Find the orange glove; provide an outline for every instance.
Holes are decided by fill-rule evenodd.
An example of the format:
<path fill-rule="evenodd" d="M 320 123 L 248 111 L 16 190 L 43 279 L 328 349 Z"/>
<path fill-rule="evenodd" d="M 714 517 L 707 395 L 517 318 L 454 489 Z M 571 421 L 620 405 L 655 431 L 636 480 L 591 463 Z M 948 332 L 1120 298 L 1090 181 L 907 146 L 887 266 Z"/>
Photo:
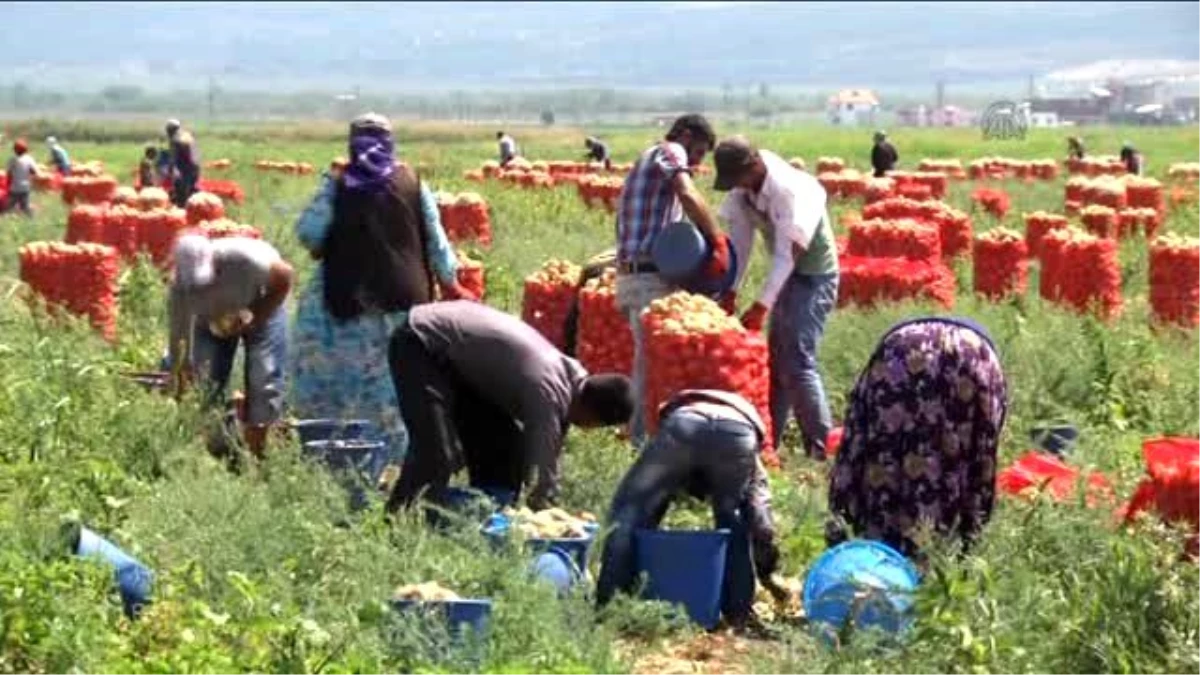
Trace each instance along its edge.
<path fill-rule="evenodd" d="M 736 309 L 737 295 L 736 291 L 729 291 L 722 296 L 718 301 L 719 306 L 729 315 L 732 316 L 736 313 Z"/>
<path fill-rule="evenodd" d="M 740 320 L 742 324 L 747 330 L 755 332 L 761 332 L 767 317 L 768 311 L 767 307 L 760 302 L 756 301 L 742 316 Z"/>
<path fill-rule="evenodd" d="M 460 300 L 479 301 L 479 298 L 475 296 L 472 292 L 464 287 L 456 281 L 451 283 L 442 285 L 442 294 L 444 300 Z"/>
<path fill-rule="evenodd" d="M 723 277 L 728 271 L 730 262 L 729 255 L 729 243 L 727 237 L 722 236 L 714 243 L 712 253 L 709 261 L 704 269 L 704 273 L 707 278 L 715 279 Z"/>

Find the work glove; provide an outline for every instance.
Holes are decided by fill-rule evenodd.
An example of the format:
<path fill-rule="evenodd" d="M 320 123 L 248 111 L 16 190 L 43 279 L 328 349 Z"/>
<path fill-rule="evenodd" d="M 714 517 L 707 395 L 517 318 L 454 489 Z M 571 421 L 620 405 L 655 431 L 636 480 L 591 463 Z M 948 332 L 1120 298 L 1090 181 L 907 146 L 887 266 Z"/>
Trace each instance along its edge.
<path fill-rule="evenodd" d="M 730 291 L 719 297 L 718 304 L 728 315 L 732 316 L 735 315 L 736 311 L 737 295 L 736 291 Z"/>
<path fill-rule="evenodd" d="M 728 271 L 730 262 L 729 255 L 729 243 L 727 237 L 721 236 L 714 242 L 713 249 L 710 259 L 706 265 L 704 271 L 706 277 L 712 279 L 718 279 L 724 276 Z"/>
<path fill-rule="evenodd" d="M 740 320 L 742 324 L 748 331 L 761 332 L 765 323 L 768 314 L 768 310 L 766 306 L 760 302 L 756 301 L 742 316 Z"/>
<path fill-rule="evenodd" d="M 474 294 L 456 281 L 446 284 L 441 285 L 443 300 L 467 300 L 477 302 L 480 300 Z"/>

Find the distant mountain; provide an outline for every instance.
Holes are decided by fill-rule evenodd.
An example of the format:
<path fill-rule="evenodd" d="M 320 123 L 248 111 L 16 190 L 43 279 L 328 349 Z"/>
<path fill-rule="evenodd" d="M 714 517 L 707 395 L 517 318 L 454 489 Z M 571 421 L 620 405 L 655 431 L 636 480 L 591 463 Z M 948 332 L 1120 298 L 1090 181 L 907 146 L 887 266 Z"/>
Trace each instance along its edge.
<path fill-rule="evenodd" d="M 91 90 L 118 83 L 157 89 L 205 87 L 212 76 L 224 87 L 279 91 L 360 87 L 381 92 L 412 88 L 547 87 L 746 88 L 764 82 L 772 86 L 867 86 L 881 89 L 929 86 L 937 78 L 964 85 L 1016 80 L 1105 58 L 1194 60 L 1200 51 L 1200 3 L 1003 3 L 738 3 L 658 2 L 636 3 L 329 3 L 4 3 L 4 39 L 0 41 L 0 82 Z"/>

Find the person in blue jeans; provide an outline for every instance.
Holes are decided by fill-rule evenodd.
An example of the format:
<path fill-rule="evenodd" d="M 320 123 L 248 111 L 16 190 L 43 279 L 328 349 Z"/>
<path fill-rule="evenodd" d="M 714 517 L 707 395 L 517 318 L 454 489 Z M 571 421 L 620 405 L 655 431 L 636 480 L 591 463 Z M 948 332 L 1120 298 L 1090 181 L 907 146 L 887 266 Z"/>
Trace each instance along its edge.
<path fill-rule="evenodd" d="M 245 347 L 246 444 L 253 454 L 262 457 L 268 428 L 282 418 L 284 403 L 288 320 L 284 304 L 293 284 L 294 272 L 270 243 L 246 238 L 211 240 L 202 235 L 180 236 L 174 250 L 175 272 L 169 292 L 169 328 L 168 361 L 180 375 L 179 393 L 192 378 L 202 378 L 206 384 L 208 405 L 223 403 L 239 344 Z"/>
<path fill-rule="evenodd" d="M 788 593 L 772 579 L 779 557 L 771 511 L 769 485 L 759 455 L 765 436 L 765 425 L 751 403 L 735 393 L 713 390 L 684 390 L 671 397 L 659 411 L 659 431 L 623 478 L 612 501 L 606 524 L 612 528 L 603 551 L 596 595 L 598 607 L 608 604 L 617 592 L 633 592 L 637 580 L 634 545 L 635 530 L 658 528 L 674 496 L 684 491 L 711 502 L 716 528 L 730 531 L 722 593 L 722 613 L 733 626 L 747 627 L 754 617 L 752 608 L 756 579 L 779 600 Z"/>
<path fill-rule="evenodd" d="M 770 404 L 775 448 L 779 448 L 789 414 L 794 413 L 801 430 L 807 456 L 824 462 L 826 439 L 832 427 L 832 418 L 817 360 L 818 347 L 826 323 L 837 302 L 839 271 L 836 247 L 826 207 L 826 191 L 812 175 L 795 168 L 774 153 L 757 148 L 741 135 L 722 141 L 713 152 L 716 169 L 715 190 L 729 192 L 718 213 L 728 223 L 738 266 L 734 288 L 720 302 L 731 314 L 736 306 L 736 290 L 741 284 L 750 261 L 756 230 L 761 233 L 771 252 L 771 268 L 758 298 L 740 318 L 748 330 L 760 331 L 769 315 Z"/>

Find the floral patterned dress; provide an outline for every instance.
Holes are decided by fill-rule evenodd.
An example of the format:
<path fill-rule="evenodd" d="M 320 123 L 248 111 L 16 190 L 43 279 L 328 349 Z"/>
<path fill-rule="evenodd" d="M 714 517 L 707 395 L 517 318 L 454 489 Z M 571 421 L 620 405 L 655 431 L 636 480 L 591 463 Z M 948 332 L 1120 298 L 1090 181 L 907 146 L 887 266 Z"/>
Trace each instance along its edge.
<path fill-rule="evenodd" d="M 923 528 L 943 536 L 955 536 L 968 546 L 990 518 L 994 502 L 997 445 L 1007 414 L 1007 386 L 998 355 L 986 332 L 967 321 L 931 317 L 902 324 L 887 334 L 859 378 L 850 397 L 842 445 L 831 476 L 830 510 L 834 517 L 826 531 L 831 546 L 845 539 L 847 524 L 860 537 L 884 542 L 907 555 L 919 554 Z"/>
<path fill-rule="evenodd" d="M 334 320 L 324 305 L 323 268 L 318 266 L 298 300 L 296 323 L 293 332 L 293 404 L 296 415 L 303 418 L 366 419 L 377 426 L 389 448 L 389 463 L 400 464 L 407 450 L 408 439 L 387 360 L 388 345 L 392 332 L 406 320 L 407 312 L 366 313 L 346 322 Z M 423 182 L 421 188 L 421 206 L 426 227 L 427 257 L 437 277 L 446 283 L 455 280 L 457 260 L 440 221 L 436 200 Z M 336 182 L 327 176 L 321 189 L 296 222 L 297 235 L 303 245 L 311 251 L 319 250 L 332 223 Z"/>

